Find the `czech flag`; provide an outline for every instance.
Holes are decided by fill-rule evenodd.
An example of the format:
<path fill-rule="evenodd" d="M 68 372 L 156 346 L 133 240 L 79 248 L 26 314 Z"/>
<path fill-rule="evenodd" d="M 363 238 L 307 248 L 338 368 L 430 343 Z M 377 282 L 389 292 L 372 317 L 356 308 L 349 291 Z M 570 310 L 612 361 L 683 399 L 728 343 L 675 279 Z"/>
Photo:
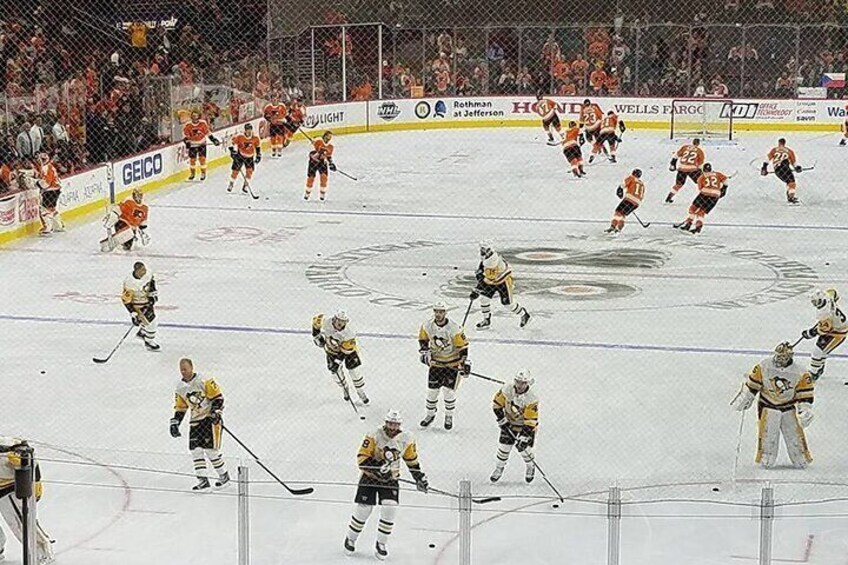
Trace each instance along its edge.
<path fill-rule="evenodd" d="M 846 85 L 846 81 L 845 79 L 846 73 L 824 73 L 822 77 L 820 82 L 820 86 L 828 88 L 844 88 Z"/>

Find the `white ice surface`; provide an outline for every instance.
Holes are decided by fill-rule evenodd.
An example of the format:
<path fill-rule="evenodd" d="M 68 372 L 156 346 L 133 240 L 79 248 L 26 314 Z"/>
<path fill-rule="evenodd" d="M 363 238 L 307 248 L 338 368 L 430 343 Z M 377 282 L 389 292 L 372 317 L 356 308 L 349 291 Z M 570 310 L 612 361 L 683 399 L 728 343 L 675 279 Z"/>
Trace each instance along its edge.
<path fill-rule="evenodd" d="M 662 203 L 674 176 L 666 169 L 673 146 L 658 133 L 628 131 L 618 162 L 589 165 L 587 180 L 570 180 L 559 150 L 546 146 L 537 129 L 506 129 L 375 134 L 336 138 L 336 162 L 360 182 L 332 176 L 328 202 L 302 201 L 307 146 L 292 144 L 283 159 L 262 161 L 254 183 L 261 200 L 225 194 L 225 170 L 215 169 L 207 181 L 151 197 L 151 246 L 129 253 L 100 254 L 96 250 L 102 229 L 97 221 L 52 238 L 26 240 L 0 252 L 3 434 L 19 434 L 38 442 L 48 493 L 39 508 L 43 524 L 55 538 L 59 564 L 232 564 L 236 562 L 236 489 L 207 496 L 189 493 L 194 478 L 185 439 L 173 440 L 167 433 L 179 357 L 191 356 L 200 372 L 216 376 L 226 395 L 226 423 L 284 480 L 317 488 L 313 496 L 293 500 L 227 438 L 223 447 L 232 471 L 240 459 L 252 469 L 252 563 L 370 563 L 376 519 L 373 514 L 355 557 L 346 561 L 341 551 L 356 481 L 355 453 L 365 431 L 376 428 L 388 407 L 400 408 L 419 443 L 421 462 L 433 486 L 454 492 L 461 477 L 471 478 L 476 493 L 506 497 L 502 502 L 474 507 L 475 563 L 605 563 L 607 488 L 614 483 L 624 488 L 624 506 L 622 562 L 641 565 L 743 563 L 757 557 L 757 508 L 724 503 L 757 504 L 763 482 L 773 480 L 779 503 L 847 498 L 846 350 L 831 359 L 816 392 L 815 421 L 807 432 L 815 461 L 805 472 L 783 467 L 766 473 L 754 466 L 755 415 L 747 414 L 736 483 L 732 482 L 739 417 L 728 405 L 749 368 L 781 340 L 794 340 L 813 320 L 804 285 L 836 286 L 846 291 L 845 152 L 831 135 L 790 136 L 803 165 L 817 160 L 816 170 L 798 176 L 801 206 L 788 207 L 777 179 L 757 174 L 772 135 L 748 135 L 735 147 L 706 147 L 715 169 L 737 174 L 699 237 L 672 231 L 695 194 L 690 184 L 671 207 Z M 424 411 L 425 369 L 418 363 L 416 333 L 432 300 L 445 299 L 461 321 L 481 237 L 513 253 L 518 298 L 536 317 L 524 331 L 496 302 L 493 329 L 482 334 L 473 328 L 480 315 L 476 304 L 467 323 L 474 371 L 504 379 L 525 365 L 533 370 L 541 400 L 537 461 L 564 495 L 579 498 L 555 508 L 541 476 L 530 486 L 523 483 L 523 465 L 514 453 L 501 483 L 489 485 L 498 434 L 490 406 L 494 384 L 471 377 L 461 387 L 454 431 L 435 428 L 417 430 Z M 389 548 L 394 564 L 456 563 L 457 501 L 410 491 L 405 491 Z M 848 547 L 847 503 L 839 501 L 778 508 L 773 556 L 802 563 L 844 565 Z M 359 333 L 367 387 L 373 401 L 362 424 L 342 400 L 308 334 L 312 315 L 345 307 Z M 160 353 L 152 354 L 132 337 L 106 366 L 93 365 L 91 357 L 108 352 L 128 326 L 117 296 L 134 260 L 144 260 L 160 279 Z M 631 218 L 617 240 L 602 235 L 616 204 L 616 185 L 636 165 L 644 170 L 648 199 L 638 214 L 653 225 L 644 230 Z M 795 285 L 783 300 L 755 304 L 782 284 Z M 722 310 L 706 304 L 745 299 L 750 306 Z M 329 288 L 339 280 L 350 284 L 345 298 Z M 19 562 L 18 545 L 9 542 L 9 563 Z M 617 288 L 604 300 L 584 299 Z"/>

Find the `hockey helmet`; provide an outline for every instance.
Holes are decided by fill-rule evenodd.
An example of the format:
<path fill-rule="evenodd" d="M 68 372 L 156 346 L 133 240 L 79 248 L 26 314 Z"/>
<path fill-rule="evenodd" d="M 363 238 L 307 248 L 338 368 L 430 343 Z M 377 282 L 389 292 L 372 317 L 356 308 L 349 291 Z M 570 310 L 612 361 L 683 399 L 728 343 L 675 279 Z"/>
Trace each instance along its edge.
<path fill-rule="evenodd" d="M 334 327 L 339 330 L 344 328 L 349 321 L 348 315 L 345 310 L 340 309 L 333 315 L 332 322 Z"/>
<path fill-rule="evenodd" d="M 827 303 L 828 299 L 826 292 L 819 289 L 815 289 L 810 292 L 809 298 L 812 304 L 815 308 L 819 309 L 824 308 Z"/>
<path fill-rule="evenodd" d="M 386 414 L 383 428 L 385 433 L 390 437 L 394 437 L 401 432 L 402 419 L 399 411 L 391 408 Z"/>
<path fill-rule="evenodd" d="M 779 367 L 787 367 L 792 363 L 794 354 L 792 346 L 789 342 L 782 342 L 776 346 L 773 359 L 775 364 Z"/>
<path fill-rule="evenodd" d="M 518 371 L 514 378 L 514 384 L 517 389 L 520 385 L 524 387 L 525 392 L 530 386 L 534 384 L 535 380 L 531 376 L 530 370 L 525 368 Z"/>
<path fill-rule="evenodd" d="M 703 172 L 711 172 L 712 170 L 712 165 L 709 163 L 704 163 L 702 167 Z"/>
<path fill-rule="evenodd" d="M 642 174 L 642 173 L 641 169 L 637 168 L 632 171 L 632 176 L 636 178 L 641 178 Z"/>

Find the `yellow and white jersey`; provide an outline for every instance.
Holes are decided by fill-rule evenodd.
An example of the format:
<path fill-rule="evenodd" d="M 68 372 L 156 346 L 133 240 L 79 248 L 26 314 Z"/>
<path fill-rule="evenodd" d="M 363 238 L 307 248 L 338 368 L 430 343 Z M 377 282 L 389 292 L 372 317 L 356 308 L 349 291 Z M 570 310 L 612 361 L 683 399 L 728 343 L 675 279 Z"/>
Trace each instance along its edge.
<path fill-rule="evenodd" d="M 434 319 L 430 319 L 421 326 L 418 339 L 422 349 L 429 349 L 431 357 L 431 366 L 458 367 L 464 351 L 468 348 L 469 344 L 462 328 L 456 323 L 447 318 L 445 325 L 438 325 Z"/>
<path fill-rule="evenodd" d="M 9 451 L 5 453 L 0 453 L 0 490 L 8 488 L 13 486 L 15 482 L 15 470 L 20 468 L 21 462 L 20 457 L 17 452 Z M 20 444 L 22 440 L 20 438 L 0 436 L 0 446 L 7 448 Z M 40 499 L 42 495 L 42 488 L 40 467 L 36 463 L 35 490 L 36 498 Z"/>
<path fill-rule="evenodd" d="M 334 327 L 332 317 L 325 319 L 323 314 L 318 314 L 312 319 L 313 335 L 316 329 L 325 339 L 325 343 L 324 348 L 327 353 L 347 355 L 357 351 L 356 334 L 352 328 L 350 322 L 347 322 L 343 330 L 338 330 Z"/>
<path fill-rule="evenodd" d="M 192 423 L 205 419 L 210 415 L 213 400 L 223 398 L 222 391 L 213 378 L 194 374 L 190 381 L 180 380 L 176 388 L 174 412 L 185 412 L 190 410 L 190 419 Z"/>
<path fill-rule="evenodd" d="M 506 417 L 510 424 L 516 426 L 526 426 L 535 430 L 538 424 L 538 398 L 532 386 L 530 387 L 522 394 L 517 393 L 514 384 L 510 383 L 502 387 L 495 395 L 493 401 L 493 409 L 503 409 Z"/>
<path fill-rule="evenodd" d="M 417 448 L 414 438 L 410 433 L 402 431 L 394 437 L 389 437 L 382 426 L 373 433 L 366 435 L 359 449 L 357 458 L 358 464 L 363 473 L 373 478 L 377 477 L 376 469 L 372 468 L 382 466 L 387 460 L 385 453 L 392 450 L 394 456 L 390 467 L 393 479 L 400 478 L 400 461 L 404 460 L 409 468 L 419 469 Z"/>
<path fill-rule="evenodd" d="M 481 263 L 483 277 L 482 282 L 489 285 L 498 285 L 511 280 L 512 272 L 510 267 L 506 261 L 496 252 L 492 252 L 492 255 L 484 259 Z"/>
<path fill-rule="evenodd" d="M 817 329 L 819 334 L 834 335 L 844 335 L 848 334 L 848 320 L 846 320 L 846 316 L 837 305 L 836 297 L 836 293 L 834 289 L 828 289 L 825 293 L 828 297 L 823 307 L 817 309 Z"/>
<path fill-rule="evenodd" d="M 125 279 L 123 287 L 122 300 L 124 304 L 131 304 L 139 306 L 147 305 L 149 301 L 149 293 L 154 286 L 153 281 L 153 274 L 148 271 L 144 276 L 139 279 L 132 274 Z"/>
<path fill-rule="evenodd" d="M 799 401 L 813 401 L 813 383 L 809 374 L 801 364 L 794 362 L 786 367 L 778 367 L 774 362 L 773 357 L 768 357 L 753 367 L 747 378 L 747 387 L 754 393 L 760 393 L 760 402 L 768 406 L 779 407 L 788 407 Z"/>

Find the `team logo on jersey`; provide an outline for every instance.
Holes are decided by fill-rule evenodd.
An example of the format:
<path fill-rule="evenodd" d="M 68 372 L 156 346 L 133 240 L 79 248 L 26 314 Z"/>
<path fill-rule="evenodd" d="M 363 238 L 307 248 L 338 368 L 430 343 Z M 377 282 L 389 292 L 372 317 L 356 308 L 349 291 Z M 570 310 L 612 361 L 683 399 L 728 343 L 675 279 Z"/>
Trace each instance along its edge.
<path fill-rule="evenodd" d="M 772 379 L 773 387 L 781 394 L 790 391 L 793 387 L 790 381 L 780 376 L 777 376 Z"/>
<path fill-rule="evenodd" d="M 448 349 L 451 347 L 452 343 L 451 339 L 441 336 L 435 335 L 437 336 L 432 336 L 431 340 L 433 344 L 433 348 L 439 351 L 443 351 Z"/>
<path fill-rule="evenodd" d="M 191 391 L 186 396 L 186 400 L 189 405 L 195 408 L 200 407 L 203 402 L 206 398 L 205 393 L 198 391 Z"/>

